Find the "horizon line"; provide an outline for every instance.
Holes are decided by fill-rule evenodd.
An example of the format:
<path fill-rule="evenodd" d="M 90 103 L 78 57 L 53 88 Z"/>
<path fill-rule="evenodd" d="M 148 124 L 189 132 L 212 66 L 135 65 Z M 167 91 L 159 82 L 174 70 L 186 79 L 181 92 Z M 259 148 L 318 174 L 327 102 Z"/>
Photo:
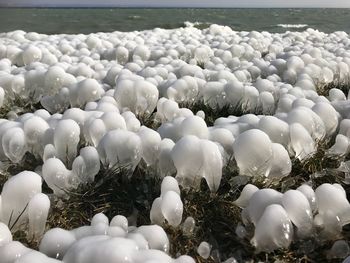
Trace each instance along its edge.
<path fill-rule="evenodd" d="M 252 6 L 240 5 L 232 6 L 234 5 L 217 6 L 213 6 L 209 5 L 205 6 L 191 5 L 187 6 L 177 5 L 134 5 L 18 5 L 9 3 L 5 4 L 0 4 L 0 8 L 127 8 L 134 9 L 138 8 L 147 9 L 147 8 L 158 9 L 174 9 L 178 8 L 183 9 L 192 9 L 190 8 L 196 9 L 233 9 L 237 8 L 244 9 L 300 9 L 350 9 L 350 6 L 301 6 Z"/>

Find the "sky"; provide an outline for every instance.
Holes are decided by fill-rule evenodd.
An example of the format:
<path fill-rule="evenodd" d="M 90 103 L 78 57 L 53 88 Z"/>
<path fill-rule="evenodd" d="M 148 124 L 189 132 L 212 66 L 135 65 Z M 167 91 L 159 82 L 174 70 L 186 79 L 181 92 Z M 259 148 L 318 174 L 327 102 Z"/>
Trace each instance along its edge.
<path fill-rule="evenodd" d="M 66 6 L 100 6 L 105 7 L 109 6 L 132 7 L 267 7 L 265 8 L 274 7 L 323 7 L 346 8 L 350 8 L 350 0 L 174 0 L 100 0 L 0 0 L 0 6 L 49 6 L 53 7 Z"/>

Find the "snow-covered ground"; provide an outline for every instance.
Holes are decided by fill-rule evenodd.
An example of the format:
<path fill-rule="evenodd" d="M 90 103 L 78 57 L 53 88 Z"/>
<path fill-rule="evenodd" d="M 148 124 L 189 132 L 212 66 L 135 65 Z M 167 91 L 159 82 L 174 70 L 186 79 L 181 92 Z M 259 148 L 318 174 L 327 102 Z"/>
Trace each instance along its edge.
<path fill-rule="evenodd" d="M 2 187 L 0 199 L 0 258 L 4 263 L 45 262 L 83 263 L 107 262 L 195 262 L 190 256 L 183 255 L 173 259 L 168 255 L 171 244 L 163 227 L 164 222 L 175 228 L 182 227 L 186 233 L 193 231 L 196 219 L 183 217 L 184 201 L 180 192 L 199 188 L 203 177 L 212 193 L 218 192 L 223 170 L 233 157 L 241 176 L 277 181 L 289 176 L 293 167 L 293 160 L 305 161 L 313 156 L 320 142 L 334 142 L 325 154 L 343 160 L 337 170 L 349 175 L 350 129 L 350 38 L 344 31 L 327 34 L 310 29 L 305 31 L 276 34 L 265 32 L 236 32 L 227 27 L 216 25 L 200 30 L 190 25 L 184 28 L 169 30 L 159 29 L 137 32 L 98 33 L 87 35 L 44 35 L 32 32 L 17 31 L 0 34 L 0 104 L 3 118 L 0 122 L 0 160 L 4 170 L 7 163 L 21 164 L 29 153 L 42 164 L 12 176 Z M 279 248 L 288 248 L 292 241 L 313 237 L 329 240 L 338 238 L 344 225 L 350 223 L 350 206 L 342 184 L 323 184 L 314 189 L 308 184 L 298 185 L 283 193 L 270 188 L 259 189 L 251 184 L 247 184 L 235 204 L 242 208 L 242 225 L 234 226 L 241 238 L 246 238 L 246 227 L 253 225 L 254 233 L 251 242 L 257 251 L 269 252 Z M 44 231 L 52 199 L 66 198 L 80 186 L 91 183 L 102 168 L 127 167 L 132 171 L 143 161 L 162 180 L 161 195 L 155 199 L 150 210 L 150 220 L 154 225 L 130 226 L 125 216 L 117 215 L 109 220 L 104 214 L 95 214 L 90 225 L 71 230 L 56 228 Z M 229 114 L 238 109 L 245 113 L 240 116 L 231 115 L 221 116 L 209 125 L 205 111 L 192 112 L 191 105 L 202 105 L 218 112 L 225 108 Z M 29 238 L 40 241 L 39 251 L 32 250 L 13 240 L 11 232 L 24 230 Z M 207 259 L 210 255 L 210 245 L 204 240 L 198 247 L 199 255 Z M 42 192 L 42 181 L 52 190 L 53 194 Z M 24 105 L 41 105 L 31 112 Z M 332 253 L 338 255 L 336 245 Z"/>

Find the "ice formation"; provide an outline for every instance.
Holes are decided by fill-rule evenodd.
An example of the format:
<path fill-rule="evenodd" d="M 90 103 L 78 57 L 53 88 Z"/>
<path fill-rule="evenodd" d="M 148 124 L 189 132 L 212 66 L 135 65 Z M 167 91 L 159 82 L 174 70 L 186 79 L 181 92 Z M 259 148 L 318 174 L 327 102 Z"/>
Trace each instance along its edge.
<path fill-rule="evenodd" d="M 328 89 L 328 84 L 347 83 L 350 72 L 349 36 L 345 32 L 324 33 L 311 29 L 300 32 L 271 33 L 267 32 L 237 32 L 228 27 L 213 25 L 201 30 L 188 23 L 186 27 L 168 30 L 158 28 L 144 31 L 83 34 L 75 35 L 49 35 L 20 31 L 0 33 L 0 106 L 12 108 L 4 119 L 0 119 L 0 158 L 2 170 L 9 163 L 19 167 L 33 156 L 39 163 L 34 172 L 25 171 L 11 177 L 3 186 L 0 200 L 0 255 L 4 262 L 94 262 L 97 256 L 106 252 L 102 247 L 120 247 L 122 252 L 111 255 L 105 263 L 126 256 L 135 261 L 193 262 L 190 258 L 183 256 L 173 260 L 166 253 L 170 245 L 161 226 L 143 226 L 133 230 L 123 216 L 112 218 L 109 226 L 105 216 L 99 215 L 93 218 L 91 226 L 83 226 L 74 230 L 51 229 L 44 235 L 40 247 L 42 253 L 28 249 L 12 238 L 9 230 L 25 229 L 28 235 L 41 239 L 50 203 L 48 197 L 41 190 L 42 178 L 53 193 L 50 200 L 67 196 L 81 184 L 93 183 L 101 168 L 126 167 L 133 171 L 137 165 L 145 163 L 155 177 L 164 178 L 160 196 L 153 201 L 150 217 L 154 224 L 161 225 L 166 221 L 175 228 L 180 225 L 184 212 L 178 183 L 185 188 L 198 188 L 203 177 L 213 193 L 220 187 L 223 168 L 233 156 L 237 164 L 240 175 L 278 180 L 290 174 L 295 157 L 303 162 L 317 152 L 318 143 L 335 138 L 335 142 L 325 155 L 342 159 L 350 152 L 350 93 L 344 89 L 332 88 L 327 92 L 318 92 L 324 87 Z M 310 237 L 315 231 L 324 239 L 336 237 L 343 225 L 349 223 L 350 207 L 343 190 L 339 185 L 323 184 L 314 191 L 308 184 L 282 193 L 272 189 L 260 189 L 248 183 L 235 204 L 243 209 L 242 218 L 244 223 L 252 222 L 255 227 L 253 242 L 259 250 L 273 250 L 279 247 L 286 247 L 296 238 Z M 188 217 L 181 227 L 189 236 L 193 229 L 195 221 Z M 21 108 L 18 101 L 43 108 L 33 112 Z M 209 123 L 211 111 L 226 113 Z M 237 229 L 242 237 L 247 237 L 244 226 Z M 344 161 L 338 171 L 346 171 L 347 166 Z"/>
<path fill-rule="evenodd" d="M 260 251 L 272 251 L 279 248 L 287 248 L 293 240 L 315 237 L 322 239 L 336 237 L 340 234 L 344 225 L 348 224 L 349 218 L 350 204 L 346 197 L 344 188 L 338 184 L 330 184 L 326 183 L 317 187 L 315 191 L 309 186 L 305 184 L 297 188 L 297 190 L 288 190 L 284 194 L 272 189 L 259 189 L 254 186 L 249 184 L 245 186 L 240 196 L 234 203 L 243 208 L 241 216 L 244 224 L 254 223 L 255 228 L 254 236 L 251 241 L 254 246 Z"/>
<path fill-rule="evenodd" d="M 182 201 L 180 197 L 180 191 L 178 183 L 175 178 L 166 175 L 163 179 L 161 186 L 161 196 L 155 199 L 153 203 L 151 208 L 150 215 L 151 222 L 157 224 L 162 225 L 165 219 L 168 224 L 175 227 L 179 226 L 182 220 L 183 210 L 183 205 Z"/>
<path fill-rule="evenodd" d="M 41 189 L 42 183 L 42 178 L 37 174 L 33 172 L 29 171 L 24 171 L 12 177 L 4 184 L 1 194 L 1 222 L 5 223 L 12 229 L 17 229 L 23 226 L 23 224 L 27 222 L 29 216 L 32 217 L 28 213 L 28 205 L 33 198 L 43 190 Z M 35 211 L 35 216 L 37 216 Z"/>
<path fill-rule="evenodd" d="M 185 188 L 190 186 L 198 188 L 200 183 L 201 177 L 205 179 L 211 191 L 215 192 L 218 188 L 221 180 L 223 163 L 222 156 L 218 146 L 213 142 L 203 139 L 202 140 L 193 135 L 187 135 L 177 142 L 171 152 L 172 159 L 176 168 L 177 172 L 176 178 Z"/>

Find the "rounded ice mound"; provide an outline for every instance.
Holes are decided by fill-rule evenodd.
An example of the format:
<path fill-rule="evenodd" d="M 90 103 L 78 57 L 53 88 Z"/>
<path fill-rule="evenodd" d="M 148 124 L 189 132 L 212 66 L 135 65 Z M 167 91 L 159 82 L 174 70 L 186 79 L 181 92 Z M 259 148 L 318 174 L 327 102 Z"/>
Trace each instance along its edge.
<path fill-rule="evenodd" d="M 111 167 L 117 165 L 130 167 L 133 171 L 141 159 L 142 149 L 142 143 L 140 137 L 136 134 L 130 131 L 118 130 L 114 130 L 108 132 L 101 140 L 97 148 L 102 163 Z"/>
<path fill-rule="evenodd" d="M 350 206 L 349 202 L 346 197 L 344 189 L 339 185 L 325 183 L 319 186 L 315 191 L 316 196 L 316 200 L 318 207 L 318 213 L 317 218 L 321 220 L 321 225 L 326 233 L 333 235 L 338 234 L 342 227 L 350 222 Z"/>
<path fill-rule="evenodd" d="M 142 79 L 128 79 L 127 77 L 123 77 L 119 76 L 117 80 L 115 90 L 114 97 L 121 109 L 126 108 L 133 112 L 137 115 L 150 115 L 154 110 L 156 106 L 158 99 L 159 93 L 157 87 L 152 83 Z"/>
<path fill-rule="evenodd" d="M 161 206 L 161 210 L 164 217 L 168 222 L 171 225 L 175 227 L 180 225 L 180 224 L 182 220 L 183 208 L 183 204 L 180 197 L 178 193 L 171 190 L 165 193 L 162 197 Z"/>
<path fill-rule="evenodd" d="M 331 135 L 335 132 L 338 127 L 339 122 L 338 115 L 338 114 L 331 104 L 323 102 L 317 102 L 312 108 L 312 109 L 322 120 L 325 126 L 327 136 Z"/>
<path fill-rule="evenodd" d="M 59 228 L 52 228 L 46 232 L 41 241 L 39 247 L 39 251 L 52 258 L 61 259 L 62 259 L 67 252 L 71 245 L 75 242 L 76 242 L 76 239 L 73 234 L 69 231 Z"/>
<path fill-rule="evenodd" d="M 11 160 L 14 163 L 19 163 L 22 159 L 27 151 L 27 147 L 25 135 L 23 129 L 19 127 L 13 127 L 6 131 L 2 137 L 2 146 L 5 154 L 7 158 Z"/>
<path fill-rule="evenodd" d="M 87 102 L 99 100 L 103 95 L 104 94 L 104 90 L 98 82 L 94 79 L 85 79 L 75 84 L 71 87 L 69 91 L 70 95 L 70 103 L 72 107 L 80 107 L 84 106 Z"/>
<path fill-rule="evenodd" d="M 181 184 L 185 187 L 191 187 L 198 188 L 200 183 L 201 177 L 205 179 L 211 191 L 214 192 L 219 188 L 222 174 L 223 160 L 218 146 L 213 142 L 206 140 L 202 140 L 192 135 L 188 135 L 181 138 L 175 145 L 171 153 L 172 158 L 177 171 L 176 177 L 180 184 Z"/>
<path fill-rule="evenodd" d="M 283 194 L 282 200 L 282 204 L 287 213 L 289 218 L 297 228 L 297 233 L 299 237 L 303 237 L 310 236 L 313 228 L 313 216 L 309 201 L 300 191 L 294 190 L 289 190 Z"/>
<path fill-rule="evenodd" d="M 264 212 L 266 207 L 272 204 L 282 204 L 282 199 L 283 195 L 279 192 L 273 189 L 267 188 L 265 189 L 261 189 L 256 191 L 252 194 L 247 207 L 245 208 L 247 212 L 248 219 L 256 226 Z"/>
<path fill-rule="evenodd" d="M 42 193 L 38 193 L 32 198 L 31 199 L 28 205 L 29 230 L 28 234 L 28 238 L 31 238 L 32 240 L 36 240 L 42 237 L 43 233 L 44 233 L 50 207 L 50 201 L 47 195 Z"/>
<path fill-rule="evenodd" d="M 316 146 L 314 141 L 308 132 L 302 125 L 298 123 L 293 123 L 295 124 L 290 125 L 290 129 L 291 147 L 295 154 L 295 157 L 302 161 L 312 156 L 313 154 L 316 150 Z"/>
<path fill-rule="evenodd" d="M 151 129 L 144 126 L 142 126 L 139 131 L 138 134 L 140 138 L 142 146 L 142 157 L 145 161 L 147 165 L 151 165 L 155 163 L 156 163 L 158 155 L 159 155 L 159 146 L 161 142 L 161 138 L 159 134 L 155 131 Z"/>
<path fill-rule="evenodd" d="M 77 147 L 80 140 L 80 128 L 78 124 L 74 121 L 70 119 L 65 119 L 58 122 L 54 132 L 54 145 L 57 153 L 57 157 L 65 163 L 71 165 L 73 161 L 77 154 Z"/>
<path fill-rule="evenodd" d="M 34 62 L 39 61 L 40 61 L 42 57 L 42 54 L 41 50 L 37 47 L 33 45 L 29 45 L 22 53 L 22 57 L 24 65 L 27 65 Z"/>
<path fill-rule="evenodd" d="M 273 116 L 264 116 L 259 120 L 258 127 L 258 128 L 264 132 L 268 135 L 272 142 L 282 144 L 286 148 L 289 144 L 290 140 L 289 133 L 289 124 L 284 121 Z"/>
<path fill-rule="evenodd" d="M 277 143 L 272 143 L 273 157 L 271 165 L 271 169 L 268 176 L 270 178 L 281 178 L 289 175 L 292 169 L 292 164 L 289 155 L 287 151 L 281 144 Z"/>
<path fill-rule="evenodd" d="M 304 184 L 300 186 L 295 190 L 297 190 L 304 194 L 304 196 L 308 199 L 310 206 L 312 209 L 312 211 L 316 211 L 317 208 L 316 197 L 315 193 L 311 186 L 307 185 L 308 184 Z"/>
<path fill-rule="evenodd" d="M 28 219 L 28 214 L 27 205 L 30 201 L 36 194 L 41 193 L 42 178 L 37 174 L 33 172 L 28 171 L 24 171 L 8 179 L 3 187 L 1 194 L 1 209 L 2 215 L 1 221 L 8 223 L 9 227 L 15 230 L 22 226 L 22 224 L 26 223 Z"/>
<path fill-rule="evenodd" d="M 267 135 L 267 134 L 260 130 L 256 129 L 251 129 L 240 134 L 236 139 L 233 145 L 234 156 L 238 166 L 241 175 L 254 176 L 263 176 L 267 177 L 269 175 L 272 165 L 273 152 L 272 145 L 271 141 Z"/>
<path fill-rule="evenodd" d="M 98 152 L 95 147 L 89 146 L 85 147 L 80 150 L 80 155 L 73 161 L 72 168 L 73 172 L 77 175 L 82 183 L 89 183 L 93 182 L 95 177 L 99 171 L 100 169 L 100 158 Z"/>
<path fill-rule="evenodd" d="M 243 208 L 247 207 L 249 203 L 249 201 L 255 192 L 259 190 L 259 188 L 254 185 L 250 184 L 247 184 L 243 189 L 239 197 L 234 203 L 240 207 Z"/>
<path fill-rule="evenodd" d="M 53 190 L 56 195 L 62 196 L 66 195 L 66 191 L 67 191 L 78 186 L 78 181 L 75 174 L 68 170 L 64 164 L 60 159 L 56 158 L 48 158 L 44 163 L 42 167 L 42 174 L 43 178 L 49 187 Z"/>
<path fill-rule="evenodd" d="M 189 116 L 182 121 L 180 127 L 181 136 L 192 135 L 196 136 L 201 139 L 208 139 L 208 129 L 206 124 L 204 120 L 201 118 L 197 116 Z"/>
<path fill-rule="evenodd" d="M 293 239 L 293 226 L 286 212 L 282 206 L 278 204 L 272 204 L 267 206 L 262 215 L 256 226 L 254 236 L 251 242 L 256 248 L 259 251 L 263 251 L 270 252 L 278 248 L 288 248 L 291 243 Z"/>

